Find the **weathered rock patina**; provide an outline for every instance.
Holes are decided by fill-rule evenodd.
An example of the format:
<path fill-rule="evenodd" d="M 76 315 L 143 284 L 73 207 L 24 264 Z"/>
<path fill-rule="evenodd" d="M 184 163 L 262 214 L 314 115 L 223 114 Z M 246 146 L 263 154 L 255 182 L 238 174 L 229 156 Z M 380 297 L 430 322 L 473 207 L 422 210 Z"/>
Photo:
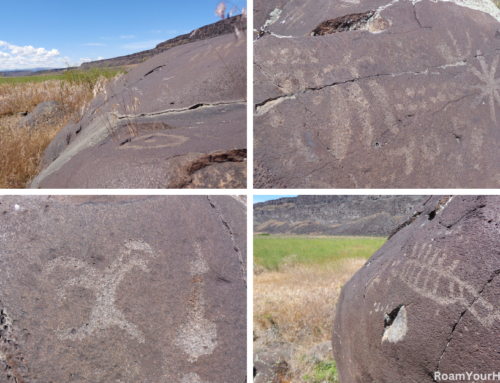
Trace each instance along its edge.
<path fill-rule="evenodd" d="M 500 360 L 498 345 L 500 341 L 500 252 L 500 196 L 439 196 L 427 198 L 404 219 L 391 237 L 343 287 L 337 305 L 332 336 L 333 350 L 341 383 L 400 382 L 404 383 L 445 381 L 438 379 L 436 373 L 449 375 L 468 372 L 490 374 L 497 371 Z M 451 378 L 446 381 L 463 380 Z"/>
<path fill-rule="evenodd" d="M 255 1 L 254 62 L 254 186 L 260 188 L 488 188 L 499 187 L 500 99 L 500 77 L 498 70 L 500 55 L 500 11 L 491 0 L 401 0 L 277 1 Z"/>
<path fill-rule="evenodd" d="M 236 196 L 108 196 L 4 197 L 0 201 L 0 383 L 71 382 L 240 383 L 246 382 L 246 199 Z"/>
<path fill-rule="evenodd" d="M 204 183 L 200 187 L 240 188 L 246 184 L 246 173 L 241 171 L 246 155 L 246 41 L 244 34 L 238 40 L 233 33 L 219 36 L 174 47 L 149 59 L 124 76 L 111 82 L 86 108 L 81 119 L 67 124 L 46 149 L 42 161 L 42 172 L 31 182 L 30 188 L 107 188 L 111 187 L 136 188 L 164 188 L 197 187 L 198 176 L 193 177 L 189 169 L 196 168 L 200 158 L 206 155 L 219 156 L 237 150 L 241 155 L 225 162 L 225 166 L 212 173 L 221 175 L 216 179 Z M 221 164 L 217 162 L 205 162 L 204 167 Z M 179 175 L 187 182 L 175 182 Z"/>

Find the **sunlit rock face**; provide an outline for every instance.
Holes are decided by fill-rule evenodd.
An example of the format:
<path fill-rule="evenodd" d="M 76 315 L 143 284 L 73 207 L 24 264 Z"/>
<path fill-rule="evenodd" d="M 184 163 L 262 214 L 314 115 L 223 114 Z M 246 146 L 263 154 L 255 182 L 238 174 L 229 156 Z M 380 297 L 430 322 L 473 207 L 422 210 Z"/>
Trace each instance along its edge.
<path fill-rule="evenodd" d="M 246 33 L 235 34 L 226 29 L 224 34 L 175 46 L 151 57 L 125 75 L 114 79 L 83 109 L 82 115 L 68 123 L 47 147 L 41 160 L 42 172 L 31 182 L 30 188 L 246 188 L 246 71 Z"/>
<path fill-rule="evenodd" d="M 496 196 L 438 196 L 426 198 L 402 220 L 392 236 L 342 288 L 335 314 L 332 336 L 333 350 L 338 369 L 340 382 L 425 382 L 466 380 L 442 377 L 468 372 L 485 376 L 496 371 L 500 360 L 500 353 L 494 352 L 500 340 L 499 330 L 500 322 L 500 236 L 500 198 Z"/>

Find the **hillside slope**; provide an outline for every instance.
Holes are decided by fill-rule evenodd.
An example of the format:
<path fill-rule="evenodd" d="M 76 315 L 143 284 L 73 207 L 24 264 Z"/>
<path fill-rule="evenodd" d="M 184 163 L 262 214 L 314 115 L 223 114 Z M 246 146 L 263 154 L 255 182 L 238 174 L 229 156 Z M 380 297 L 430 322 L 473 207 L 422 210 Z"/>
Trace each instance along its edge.
<path fill-rule="evenodd" d="M 397 225 L 399 220 L 421 200 L 423 196 L 300 196 L 293 198 L 285 198 L 254 204 L 254 232 L 259 233 L 284 234 L 311 234 L 334 235 L 366 235 L 389 236 Z"/>

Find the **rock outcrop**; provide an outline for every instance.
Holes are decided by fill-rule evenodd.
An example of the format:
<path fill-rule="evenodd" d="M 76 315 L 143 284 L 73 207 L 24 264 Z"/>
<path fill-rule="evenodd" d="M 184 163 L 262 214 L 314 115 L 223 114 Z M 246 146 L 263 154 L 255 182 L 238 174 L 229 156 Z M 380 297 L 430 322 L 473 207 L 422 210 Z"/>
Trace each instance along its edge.
<path fill-rule="evenodd" d="M 497 188 L 500 183 L 500 153 L 496 149 L 500 143 L 500 75 L 498 71 L 500 56 L 500 11 L 491 0 L 399 0 L 361 0 L 317 1 L 255 0 L 254 61 L 254 186 L 259 188 Z"/>
<path fill-rule="evenodd" d="M 423 196 L 299 196 L 292 198 L 283 198 L 255 204 L 254 209 L 254 232 L 259 233 L 282 234 L 311 234 L 334 235 L 365 235 L 388 236 L 393 232 L 401 218 L 421 200 Z"/>
<path fill-rule="evenodd" d="M 240 14 L 226 19 L 221 20 L 215 23 L 204 26 L 189 33 L 175 37 L 159 44 L 153 49 L 139 52 L 129 55 L 89 62 L 81 64 L 80 69 L 85 70 L 98 67 L 113 67 L 124 66 L 134 64 L 139 64 L 152 57 L 167 50 L 177 46 L 226 34 L 231 34 L 235 32 L 235 27 L 242 29 L 246 29 L 246 19 L 242 18 Z"/>
<path fill-rule="evenodd" d="M 242 197 L 220 196 L 27 196 L 2 196 L 0 200 L 0 347 L 0 382 L 95 382 L 243 383 L 246 377 L 246 202 Z"/>
<path fill-rule="evenodd" d="M 170 188 L 195 187 L 240 188 L 246 186 L 246 38 L 237 39 L 232 33 L 175 47 L 153 57 L 120 78 L 114 80 L 89 104 L 80 120 L 68 123 L 45 150 L 42 162 L 43 169 L 31 184 L 31 188 Z"/>
<path fill-rule="evenodd" d="M 498 234 L 500 225 L 500 198 L 496 196 L 447 196 L 427 198 L 403 219 L 391 237 L 342 288 L 336 311 L 332 336 L 333 350 L 341 383 L 396 382 L 476 381 L 494 381 L 484 375 L 498 371 L 500 355 L 497 351 L 500 340 L 500 276 L 500 238 Z M 483 374 L 483 378 L 456 378 L 454 374 L 464 373 Z"/>
<path fill-rule="evenodd" d="M 19 122 L 19 126 L 25 128 L 30 131 L 37 128 L 39 126 L 45 124 L 50 124 L 55 125 L 59 121 L 65 116 L 66 112 L 64 105 L 58 101 L 48 101 L 38 104 L 32 112 L 27 115 Z"/>

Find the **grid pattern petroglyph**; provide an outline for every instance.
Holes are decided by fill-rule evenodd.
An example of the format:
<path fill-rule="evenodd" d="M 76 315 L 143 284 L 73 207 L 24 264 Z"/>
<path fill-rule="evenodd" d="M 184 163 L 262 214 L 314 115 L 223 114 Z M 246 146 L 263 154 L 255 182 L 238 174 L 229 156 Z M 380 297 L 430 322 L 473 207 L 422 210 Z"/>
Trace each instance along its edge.
<path fill-rule="evenodd" d="M 88 321 L 77 328 L 58 330 L 56 335 L 62 340 L 67 339 L 75 341 L 83 339 L 92 334 L 99 335 L 101 330 L 115 326 L 125 331 L 133 338 L 142 343 L 146 341 L 144 335 L 138 326 L 126 319 L 125 315 L 115 305 L 115 299 L 117 287 L 131 269 L 138 268 L 147 274 L 150 270 L 147 265 L 150 258 L 156 258 L 157 256 L 148 243 L 131 240 L 126 242 L 119 256 L 103 273 L 82 260 L 69 257 L 63 257 L 52 260 L 44 267 L 43 273 L 48 276 L 57 269 L 64 268 L 79 272 L 78 276 L 64 281 L 57 289 L 57 295 L 60 300 L 65 300 L 68 288 L 75 286 L 82 286 L 94 291 L 96 299 L 93 305 Z"/>
<path fill-rule="evenodd" d="M 491 327 L 496 320 L 500 320 L 500 311 L 491 303 L 481 296 L 481 291 L 463 279 L 457 274 L 458 260 L 448 262 L 448 256 L 444 250 L 435 250 L 431 244 L 426 245 L 415 245 L 409 258 L 405 252 L 404 258 L 391 262 L 391 274 L 399 279 L 411 288 L 415 292 L 422 296 L 430 299 L 442 306 L 457 305 L 467 309 L 484 327 Z"/>

